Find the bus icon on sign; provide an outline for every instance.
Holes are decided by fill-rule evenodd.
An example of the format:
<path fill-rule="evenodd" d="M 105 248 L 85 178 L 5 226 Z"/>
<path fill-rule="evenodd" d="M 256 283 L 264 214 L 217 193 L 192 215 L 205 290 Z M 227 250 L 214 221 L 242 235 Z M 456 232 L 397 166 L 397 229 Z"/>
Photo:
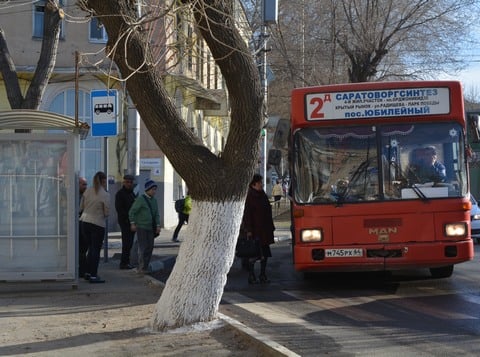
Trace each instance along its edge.
<path fill-rule="evenodd" d="M 95 114 L 98 115 L 101 113 L 105 113 L 110 114 L 112 113 L 114 108 L 112 103 L 101 103 L 99 104 L 95 104 L 94 109 Z"/>

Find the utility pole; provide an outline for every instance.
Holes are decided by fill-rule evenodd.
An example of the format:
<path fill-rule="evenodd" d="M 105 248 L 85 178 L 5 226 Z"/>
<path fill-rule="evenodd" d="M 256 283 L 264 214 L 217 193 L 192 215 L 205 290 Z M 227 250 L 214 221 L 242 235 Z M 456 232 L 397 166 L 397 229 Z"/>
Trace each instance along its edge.
<path fill-rule="evenodd" d="M 262 26 L 261 35 L 260 35 L 262 43 L 262 55 L 261 76 L 262 86 L 264 98 L 264 111 L 265 123 L 268 119 L 268 91 L 267 68 L 267 53 L 269 50 L 267 45 L 269 36 L 267 32 L 268 30 L 265 21 Z M 263 0 L 266 1 L 268 0 Z"/>
<path fill-rule="evenodd" d="M 261 169 L 265 184 L 267 184 L 267 159 L 268 155 L 267 150 L 267 144 L 268 140 L 267 135 L 268 113 L 268 91 L 267 68 L 267 50 L 268 52 L 267 44 L 268 40 L 267 27 L 265 21 L 263 22 L 261 33 L 262 49 L 262 53 L 261 78 L 264 100 L 263 110 L 264 122 L 264 128 L 262 129 L 262 133 L 261 140 L 263 141 L 262 150 L 262 165 Z"/>
<path fill-rule="evenodd" d="M 263 167 L 259 168 L 263 171 L 264 182 L 267 183 L 267 159 L 268 155 L 267 148 L 268 137 L 267 133 L 268 113 L 268 90 L 267 67 L 267 53 L 269 50 L 267 46 L 269 34 L 267 26 L 270 24 L 276 24 L 278 17 L 278 0 L 263 0 L 262 7 L 262 24 L 260 37 L 261 41 L 262 54 L 261 59 L 261 77 L 264 100 L 264 125 L 262 138 L 263 142 L 262 149 L 262 159 Z"/>
<path fill-rule="evenodd" d="M 129 94 L 128 93 L 127 99 L 128 103 L 127 124 L 127 131 L 126 135 L 127 145 L 127 173 L 133 175 L 137 178 L 140 174 L 140 116 Z M 140 18 L 142 14 L 142 4 L 141 0 L 136 2 L 137 14 L 138 18 Z"/>
<path fill-rule="evenodd" d="M 128 99 L 127 134 L 127 173 L 135 176 L 136 178 L 140 173 L 140 116 L 136 108 L 129 95 L 128 96 L 127 101 Z"/>

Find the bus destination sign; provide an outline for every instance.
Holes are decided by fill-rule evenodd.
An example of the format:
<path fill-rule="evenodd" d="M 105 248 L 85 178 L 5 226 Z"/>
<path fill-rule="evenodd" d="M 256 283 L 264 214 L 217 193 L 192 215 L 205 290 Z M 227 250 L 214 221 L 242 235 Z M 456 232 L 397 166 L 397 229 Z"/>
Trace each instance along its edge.
<path fill-rule="evenodd" d="M 321 120 L 344 119 L 363 119 L 384 117 L 423 116 L 445 114 L 450 114 L 450 93 L 448 88 L 442 87 L 436 88 L 405 88 L 368 90 L 337 92 L 327 92 L 306 94 L 305 98 L 306 102 L 306 119 L 310 121 Z"/>

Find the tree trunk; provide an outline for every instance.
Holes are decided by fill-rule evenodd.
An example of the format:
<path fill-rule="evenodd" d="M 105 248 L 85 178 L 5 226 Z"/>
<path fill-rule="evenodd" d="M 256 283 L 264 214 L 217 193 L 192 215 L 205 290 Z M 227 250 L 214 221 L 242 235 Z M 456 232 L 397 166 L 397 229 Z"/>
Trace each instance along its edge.
<path fill-rule="evenodd" d="M 188 227 L 188 235 L 182 241 L 176 263 L 163 292 L 156 305 L 152 320 L 153 329 L 162 330 L 178 327 L 198 322 L 205 322 L 215 319 L 226 282 L 228 273 L 233 262 L 236 239 L 231 239 L 237 236 L 243 213 L 243 201 L 226 202 L 222 203 L 194 201 Z"/>
<path fill-rule="evenodd" d="M 109 38 L 108 48 L 123 77 L 127 78 L 126 87 L 145 125 L 160 148 L 186 183 L 193 201 L 191 218 L 189 223 L 190 237 L 182 243 L 175 266 L 155 310 L 152 323 L 154 329 L 161 330 L 215 319 L 229 270 L 232 263 L 248 184 L 253 174 L 259 151 L 260 130 L 263 124 L 263 98 L 258 70 L 244 39 L 240 35 L 231 16 L 233 0 L 192 0 L 189 9 L 193 11 L 198 29 L 209 48 L 227 84 L 231 116 L 230 129 L 221 157 L 214 154 L 192 132 L 181 117 L 166 90 L 160 72 L 166 69 L 154 67 L 158 60 L 153 54 L 148 29 L 157 18 L 141 17 L 146 23 L 131 21 L 137 17 L 137 9 L 130 0 L 81 0 L 81 6 L 101 17 Z"/>

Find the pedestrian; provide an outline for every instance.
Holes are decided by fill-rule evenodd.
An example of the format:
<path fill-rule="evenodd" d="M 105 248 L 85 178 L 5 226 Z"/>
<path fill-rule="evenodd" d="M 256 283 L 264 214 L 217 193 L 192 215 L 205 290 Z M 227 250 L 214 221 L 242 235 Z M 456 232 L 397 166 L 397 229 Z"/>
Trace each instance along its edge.
<path fill-rule="evenodd" d="M 180 230 L 184 224 L 188 224 L 189 217 L 191 210 L 192 204 L 192 200 L 187 190 L 187 195 L 179 202 L 183 202 L 182 207 L 179 207 L 178 212 L 178 223 L 176 228 L 175 228 L 172 240 L 174 242 L 179 242 L 178 237 Z"/>
<path fill-rule="evenodd" d="M 264 283 L 269 283 L 266 273 L 267 259 L 272 256 L 270 246 L 274 241 L 274 233 L 275 227 L 273 221 L 271 206 L 267 195 L 263 189 L 263 177 L 256 173 L 249 185 L 242 222 L 242 226 L 246 234 L 247 239 L 253 239 L 258 240 L 260 245 L 259 256 L 254 258 L 249 258 L 248 270 L 249 274 L 248 280 L 249 284 Z M 256 260 L 260 260 L 260 271 L 259 280 L 256 279 L 254 268 Z"/>
<path fill-rule="evenodd" d="M 98 171 L 93 178 L 93 187 L 87 188 L 83 195 L 80 205 L 80 209 L 82 213 L 80 217 L 80 228 L 87 247 L 87 264 L 80 269 L 83 273 L 85 280 L 89 280 L 92 283 L 104 283 L 105 281 L 98 276 L 98 266 L 100 258 L 100 253 L 104 240 L 106 225 L 106 218 L 108 217 L 110 208 L 109 206 L 110 202 L 109 194 L 106 190 L 107 186 L 107 177 L 104 172 Z"/>
<path fill-rule="evenodd" d="M 78 242 L 79 250 L 78 252 L 79 256 L 78 260 L 79 266 L 79 276 L 83 278 L 85 275 L 87 264 L 87 259 L 88 243 L 82 234 L 80 222 L 79 223 L 79 229 L 78 231 L 79 235 Z M 87 180 L 83 177 L 79 177 L 79 218 L 82 213 L 82 209 L 80 208 L 80 204 L 84 193 L 88 186 Z"/>
<path fill-rule="evenodd" d="M 82 198 L 84 193 L 86 190 L 88 186 L 87 180 L 83 177 L 79 177 L 79 202 L 80 202 Z M 80 213 L 81 215 L 81 212 Z"/>
<path fill-rule="evenodd" d="M 149 179 L 145 184 L 144 194 L 137 197 L 129 211 L 129 218 L 131 225 L 131 230 L 137 233 L 138 251 L 138 263 L 139 261 L 138 273 L 143 274 L 148 273 L 149 267 L 154 245 L 154 239 L 160 232 L 160 220 L 157 202 L 154 196 L 155 196 L 157 185 L 154 181 Z"/>
<path fill-rule="evenodd" d="M 119 269 L 133 269 L 133 267 L 130 263 L 130 255 L 134 240 L 135 234 L 130 228 L 129 211 L 135 200 L 136 196 L 134 192 L 134 177 L 131 175 L 124 175 L 122 187 L 115 195 L 115 207 L 117 214 L 117 218 L 121 231 L 122 249 Z"/>
<path fill-rule="evenodd" d="M 277 180 L 275 185 L 273 186 L 272 191 L 272 195 L 274 198 L 274 202 L 277 209 L 280 208 L 280 201 L 283 195 L 283 188 L 280 180 Z"/>

